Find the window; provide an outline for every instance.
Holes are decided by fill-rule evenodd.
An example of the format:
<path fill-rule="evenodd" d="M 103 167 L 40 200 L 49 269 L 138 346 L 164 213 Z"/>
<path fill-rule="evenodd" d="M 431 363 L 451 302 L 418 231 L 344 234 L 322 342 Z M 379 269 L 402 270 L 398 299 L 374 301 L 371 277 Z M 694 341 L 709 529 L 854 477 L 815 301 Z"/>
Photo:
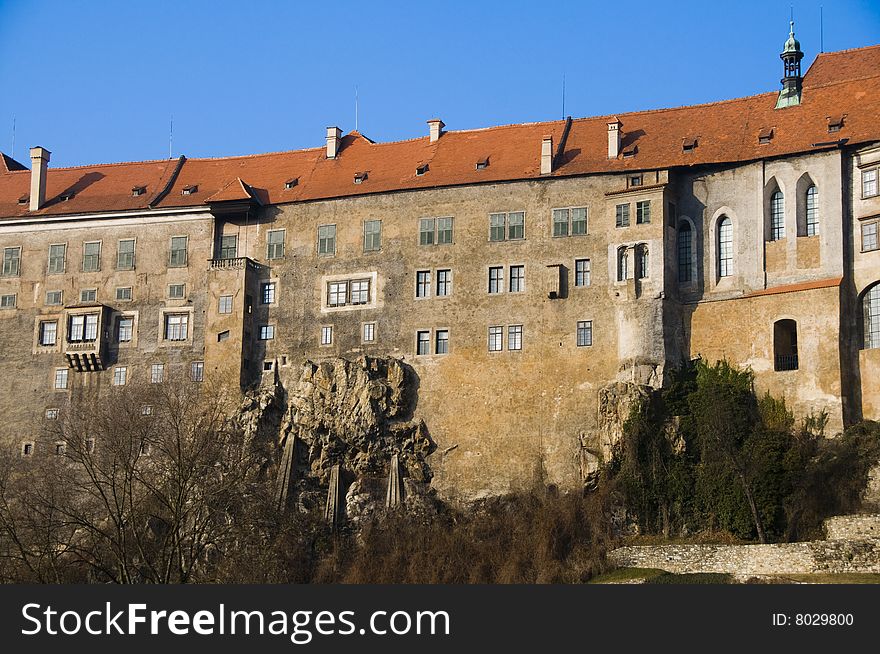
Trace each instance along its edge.
<path fill-rule="evenodd" d="M 182 195 L 190 195 L 195 194 L 198 190 L 198 185 L 188 185 L 183 187 L 182 192 L 181 190 Z"/>
<path fill-rule="evenodd" d="M 864 349 L 880 348 L 880 283 L 876 283 L 865 292 L 863 297 L 864 329 Z"/>
<path fill-rule="evenodd" d="M 491 352 L 501 351 L 503 348 L 503 327 L 499 326 L 490 326 L 488 332 L 488 350 Z"/>
<path fill-rule="evenodd" d="M 522 349 L 522 335 L 523 325 L 510 325 L 508 328 L 508 350 L 518 351 Z"/>
<path fill-rule="evenodd" d="M 806 236 L 813 236 L 818 234 L 818 224 L 819 220 L 818 211 L 818 191 L 815 185 L 810 185 L 806 192 Z"/>
<path fill-rule="evenodd" d="M 66 444 L 63 442 L 56 442 L 54 446 L 54 454 L 57 456 L 64 456 L 66 451 Z"/>
<path fill-rule="evenodd" d="M 164 364 L 159 363 L 155 363 L 151 365 L 151 375 L 150 380 L 152 384 L 162 383 L 164 380 Z"/>
<path fill-rule="evenodd" d="M 450 217 L 437 218 L 437 244 L 451 244 L 453 241 L 453 218 Z"/>
<path fill-rule="evenodd" d="M 443 217 L 441 218 L 424 218 L 420 219 L 419 230 L 419 245 L 450 244 L 453 242 L 453 217 Z"/>
<path fill-rule="evenodd" d="M 878 169 L 866 170 L 862 172 L 862 198 L 872 197 L 878 195 Z"/>
<path fill-rule="evenodd" d="M 784 319 L 774 323 L 774 369 L 777 371 L 786 371 L 797 370 L 799 366 L 798 358 L 797 339 L 797 324 L 794 320 Z"/>
<path fill-rule="evenodd" d="M 784 210 L 784 198 L 783 194 L 780 190 L 776 190 L 771 195 L 770 218 L 770 241 L 780 240 L 785 237 Z"/>
<path fill-rule="evenodd" d="M 2 270 L 2 276 L 19 276 L 20 272 L 21 251 L 21 247 L 6 247 L 4 251 Z"/>
<path fill-rule="evenodd" d="M 638 264 L 637 277 L 640 279 L 648 278 L 649 274 L 649 252 L 647 246 L 641 245 L 638 249 Z"/>
<path fill-rule="evenodd" d="M 116 301 L 132 301 L 132 287 L 116 287 Z"/>
<path fill-rule="evenodd" d="M 863 223 L 861 226 L 862 242 L 862 252 L 877 250 L 880 246 L 878 243 L 878 226 L 880 226 L 880 222 L 876 221 Z"/>
<path fill-rule="evenodd" d="M 189 313 L 181 313 L 179 314 L 166 314 L 164 322 L 164 339 L 170 341 L 186 341 L 188 336 L 188 327 Z"/>
<path fill-rule="evenodd" d="M 331 225 L 323 225 L 318 227 L 318 255 L 334 255 L 336 250 L 336 224 Z"/>
<path fill-rule="evenodd" d="M 323 326 L 321 329 L 321 345 L 331 345 L 333 341 L 333 326 Z"/>
<path fill-rule="evenodd" d="M 616 206 L 616 226 L 617 228 L 629 226 L 630 204 L 620 204 Z"/>
<path fill-rule="evenodd" d="M 350 301 L 352 305 L 361 305 L 368 304 L 370 299 L 370 279 L 363 279 L 361 280 L 352 280 L 350 284 Z"/>
<path fill-rule="evenodd" d="M 693 251 L 692 238 L 693 231 L 689 222 L 682 222 L 679 228 L 677 236 L 678 276 L 679 283 L 688 283 L 693 281 L 693 270 L 692 255 Z"/>
<path fill-rule="evenodd" d="M 274 304 L 276 300 L 276 282 L 266 282 L 261 284 L 261 290 L 260 294 L 261 300 L 261 304 L 267 305 L 268 304 Z"/>
<path fill-rule="evenodd" d="M 509 292 L 521 292 L 525 290 L 524 285 L 524 281 L 525 269 L 524 265 L 512 265 L 509 270 Z"/>
<path fill-rule="evenodd" d="M 643 175 L 633 175 L 629 177 L 629 187 L 639 186 L 643 186 Z"/>
<path fill-rule="evenodd" d="M 48 272 L 51 274 L 63 273 L 65 270 L 66 244 L 57 244 L 49 246 Z"/>
<path fill-rule="evenodd" d="M 719 278 L 733 275 L 733 233 L 732 222 L 729 217 L 724 216 L 719 222 L 718 227 L 718 236 Z"/>
<path fill-rule="evenodd" d="M 220 259 L 232 259 L 237 258 L 237 252 L 238 236 L 234 234 L 232 235 L 224 235 L 221 237 L 220 250 Z"/>
<path fill-rule="evenodd" d="M 489 267 L 489 277 L 488 292 L 491 294 L 499 293 L 503 292 L 504 282 L 503 266 Z"/>
<path fill-rule="evenodd" d="M 54 388 L 57 390 L 63 390 L 68 388 L 68 368 L 59 368 L 55 370 L 54 383 Z"/>
<path fill-rule="evenodd" d="M 224 295 L 219 297 L 218 314 L 231 314 L 233 306 L 233 295 Z"/>
<path fill-rule="evenodd" d="M 57 341 L 57 321 L 41 321 L 39 325 L 39 344 L 42 346 L 54 346 Z"/>
<path fill-rule="evenodd" d="M 267 360 L 263 362 L 263 371 L 266 372 L 272 371 L 273 367 L 273 362 L 269 360 Z"/>
<path fill-rule="evenodd" d="M 436 296 L 440 297 L 452 295 L 451 294 L 452 274 L 450 269 L 441 269 L 436 271 L 436 275 L 437 279 L 436 284 Z"/>
<path fill-rule="evenodd" d="M 524 235 L 524 212 L 497 213 L 490 214 L 490 241 L 519 240 L 523 239 Z"/>
<path fill-rule="evenodd" d="M 183 267 L 187 265 L 187 255 L 188 237 L 184 236 L 171 237 L 170 248 L 169 267 Z"/>
<path fill-rule="evenodd" d="M 90 454 L 94 453 L 95 447 L 95 439 L 90 437 L 85 439 L 86 452 Z"/>
<path fill-rule="evenodd" d="M 651 217 L 651 205 L 649 199 L 644 201 L 638 201 L 636 204 L 636 224 L 645 224 L 650 223 Z"/>
<path fill-rule="evenodd" d="M 330 307 L 335 307 L 344 306 L 347 301 L 347 297 L 348 281 L 343 281 L 339 282 L 328 282 L 328 294 L 327 305 Z"/>
<path fill-rule="evenodd" d="M 552 213 L 553 217 L 553 236 L 583 235 L 587 234 L 587 226 L 588 216 L 586 207 L 572 207 L 574 208 L 554 209 Z"/>
<path fill-rule="evenodd" d="M 275 325 L 261 325 L 259 332 L 259 340 L 270 340 L 274 339 L 275 333 Z"/>
<path fill-rule="evenodd" d="M 1 296 L 0 297 L 0 309 L 8 309 L 15 308 L 16 304 L 16 294 L 6 294 Z"/>
<path fill-rule="evenodd" d="M 575 262 L 575 287 L 582 287 L 589 286 L 591 282 L 591 266 L 590 259 L 577 259 Z"/>
<path fill-rule="evenodd" d="M 431 272 L 427 270 L 416 271 L 416 298 L 426 298 L 430 296 L 431 280 Z"/>
<path fill-rule="evenodd" d="M 173 299 L 183 299 L 185 296 L 185 284 L 172 284 L 168 286 L 168 298 Z"/>
<path fill-rule="evenodd" d="M 82 289 L 80 293 L 80 303 L 86 303 L 95 302 L 97 289 Z"/>
<path fill-rule="evenodd" d="M 59 415 L 59 409 L 55 408 L 48 408 L 45 412 L 46 419 L 51 420 L 56 420 Z"/>
<path fill-rule="evenodd" d="M 270 230 L 267 234 L 267 258 L 271 260 L 283 258 L 285 251 L 285 230 Z"/>
<path fill-rule="evenodd" d="M 219 332 L 217 335 L 217 342 L 222 342 L 229 339 L 230 337 L 230 330 L 226 330 Z"/>
<path fill-rule="evenodd" d="M 61 305 L 63 297 L 63 292 L 59 290 L 55 290 L 51 291 L 47 291 L 46 296 L 46 305 Z"/>
<path fill-rule="evenodd" d="M 377 251 L 381 249 L 381 220 L 368 220 L 364 222 L 364 241 L 363 248 L 364 252 Z"/>
<path fill-rule="evenodd" d="M 197 382 L 202 382 L 204 379 L 204 362 L 197 361 L 191 363 L 191 377 L 192 381 Z"/>
<path fill-rule="evenodd" d="M 94 272 L 100 270 L 100 258 L 101 242 L 87 242 L 83 244 L 83 255 L 82 270 L 85 272 Z"/>
<path fill-rule="evenodd" d="M 97 339 L 98 319 L 98 314 L 81 314 L 69 316 L 68 324 L 68 336 L 67 340 L 72 343 L 79 342 L 92 342 Z"/>
<path fill-rule="evenodd" d="M 420 218 L 419 235 L 419 245 L 433 245 L 434 243 L 435 220 L 432 218 Z"/>
<path fill-rule="evenodd" d="M 117 331 L 118 340 L 120 343 L 132 341 L 134 320 L 132 316 L 122 316 L 118 318 Z"/>
<path fill-rule="evenodd" d="M 577 321 L 577 346 L 580 347 L 592 346 L 592 321 Z"/>
<path fill-rule="evenodd" d="M 619 247 L 617 253 L 617 281 L 622 282 L 626 280 L 628 276 L 628 255 L 626 247 Z"/>
<path fill-rule="evenodd" d="M 371 323 L 364 323 L 362 327 L 362 341 L 365 343 L 370 343 L 375 341 L 375 323 L 369 322 Z"/>
<path fill-rule="evenodd" d="M 151 416 L 153 413 L 153 406 L 151 405 L 143 405 L 141 408 L 141 415 L 144 416 Z"/>
<path fill-rule="evenodd" d="M 118 240 L 117 257 L 117 269 L 122 270 L 130 270 L 135 268 L 135 240 L 133 239 Z"/>
<path fill-rule="evenodd" d="M 435 354 L 447 354 L 449 350 L 449 334 L 448 330 L 437 330 L 435 334 Z"/>
<path fill-rule="evenodd" d="M 34 449 L 34 443 L 30 442 L 22 443 L 21 450 L 21 457 L 28 457 L 32 456 Z"/>
<path fill-rule="evenodd" d="M 426 355 L 430 353 L 430 331 L 425 330 L 417 332 L 417 344 L 416 355 Z"/>
<path fill-rule="evenodd" d="M 118 386 L 125 386 L 127 379 L 127 367 L 123 366 L 119 366 L 114 368 L 113 385 Z"/>

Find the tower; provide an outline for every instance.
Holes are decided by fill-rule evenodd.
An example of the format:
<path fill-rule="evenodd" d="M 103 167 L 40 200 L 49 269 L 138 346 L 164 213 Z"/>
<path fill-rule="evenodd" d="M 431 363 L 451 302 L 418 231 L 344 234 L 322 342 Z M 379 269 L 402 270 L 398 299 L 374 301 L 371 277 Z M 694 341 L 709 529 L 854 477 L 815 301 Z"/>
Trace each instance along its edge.
<path fill-rule="evenodd" d="M 776 109 L 800 105 L 802 87 L 801 64 L 803 53 L 800 48 L 800 44 L 794 35 L 794 21 L 791 20 L 789 37 L 780 56 L 784 64 L 784 76 L 781 81 L 782 89 L 779 94 L 776 105 Z"/>

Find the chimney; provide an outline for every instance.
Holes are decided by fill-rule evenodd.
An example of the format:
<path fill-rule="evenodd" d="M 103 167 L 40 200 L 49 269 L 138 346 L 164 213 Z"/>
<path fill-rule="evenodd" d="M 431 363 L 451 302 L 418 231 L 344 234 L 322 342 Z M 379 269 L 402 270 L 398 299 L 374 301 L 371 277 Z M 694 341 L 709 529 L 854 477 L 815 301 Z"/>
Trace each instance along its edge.
<path fill-rule="evenodd" d="M 440 118 L 435 118 L 427 121 L 429 127 L 430 143 L 436 142 L 440 137 L 442 133 L 442 129 L 446 126 Z"/>
<path fill-rule="evenodd" d="M 51 152 L 41 146 L 37 146 L 30 149 L 30 154 L 32 165 L 31 172 L 30 211 L 37 211 L 45 204 L 46 194 L 46 187 L 47 167 L 50 160 Z"/>
<path fill-rule="evenodd" d="M 541 154 L 541 167 L 540 171 L 542 175 L 546 175 L 552 173 L 552 136 L 545 136 L 542 141 Z"/>
<path fill-rule="evenodd" d="M 620 131 L 621 123 L 615 116 L 613 120 L 608 122 L 608 158 L 612 159 L 616 159 L 619 155 L 621 143 L 621 133 Z"/>
<path fill-rule="evenodd" d="M 342 133 L 338 127 L 335 126 L 327 128 L 326 145 L 326 155 L 328 159 L 335 159 L 338 155 Z"/>

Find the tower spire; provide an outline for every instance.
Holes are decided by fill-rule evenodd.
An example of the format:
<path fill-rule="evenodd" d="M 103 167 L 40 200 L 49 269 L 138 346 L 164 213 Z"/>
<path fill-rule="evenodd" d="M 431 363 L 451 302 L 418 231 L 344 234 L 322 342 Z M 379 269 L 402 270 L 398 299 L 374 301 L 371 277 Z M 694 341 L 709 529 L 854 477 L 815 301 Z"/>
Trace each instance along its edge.
<path fill-rule="evenodd" d="M 801 50 L 799 41 L 795 38 L 794 21 L 790 20 L 790 35 L 784 46 L 783 51 L 780 55 L 784 65 L 784 76 L 781 81 L 782 85 L 776 104 L 776 109 L 799 105 L 801 100 L 802 85 L 801 66 L 801 61 L 804 55 Z"/>

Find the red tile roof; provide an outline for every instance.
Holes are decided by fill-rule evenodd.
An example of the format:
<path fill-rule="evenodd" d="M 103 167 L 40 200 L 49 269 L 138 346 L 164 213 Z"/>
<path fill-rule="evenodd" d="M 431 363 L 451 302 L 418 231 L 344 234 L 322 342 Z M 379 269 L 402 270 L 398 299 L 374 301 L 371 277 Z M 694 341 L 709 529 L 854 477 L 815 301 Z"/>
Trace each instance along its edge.
<path fill-rule="evenodd" d="M 775 156 L 817 150 L 816 144 L 845 139 L 850 144 L 880 141 L 880 46 L 819 55 L 804 78 L 801 105 L 775 110 L 777 92 L 706 104 L 572 120 L 568 131 L 565 121 L 512 125 L 465 131 L 447 131 L 433 144 L 428 137 L 378 144 L 355 131 L 343 137 L 338 157 L 327 160 L 324 147 L 296 151 L 211 159 L 156 161 L 48 169 L 47 204 L 35 216 L 135 209 L 204 206 L 207 201 L 248 199 L 242 193 L 252 193 L 262 204 L 283 203 L 411 189 L 540 178 L 541 141 L 552 136 L 555 151 L 564 137 L 564 148 L 555 156 L 553 177 L 748 161 Z M 32 215 L 17 199 L 29 193 L 29 171 L 10 172 L 0 168 L 0 217 L 11 218 Z M 607 159 L 607 123 L 620 119 L 623 150 L 637 146 L 635 156 Z M 827 117 L 847 115 L 841 130 L 829 135 Z M 772 127 L 773 139 L 760 145 L 758 135 Z M 146 195 L 132 196 L 131 187 L 147 185 Z M 683 142 L 696 138 L 696 148 L 684 152 Z M 361 184 L 354 184 L 355 173 L 370 171 Z M 73 189 L 72 199 L 60 202 L 59 195 Z M 182 195 L 183 187 L 198 186 L 196 193 Z M 416 175 L 416 167 L 430 164 L 424 175 Z M 488 158 L 489 166 L 477 170 L 476 163 Z M 286 180 L 299 179 L 293 188 L 285 189 Z"/>

